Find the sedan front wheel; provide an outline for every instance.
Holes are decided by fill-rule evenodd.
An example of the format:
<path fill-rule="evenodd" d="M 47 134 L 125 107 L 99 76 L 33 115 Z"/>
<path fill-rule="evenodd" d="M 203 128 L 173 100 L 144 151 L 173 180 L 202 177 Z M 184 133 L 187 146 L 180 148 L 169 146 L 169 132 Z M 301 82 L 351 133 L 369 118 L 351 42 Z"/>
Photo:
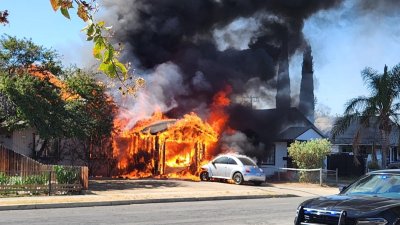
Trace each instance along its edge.
<path fill-rule="evenodd" d="M 200 180 L 203 181 L 209 181 L 210 180 L 208 172 L 204 171 L 200 173 Z"/>

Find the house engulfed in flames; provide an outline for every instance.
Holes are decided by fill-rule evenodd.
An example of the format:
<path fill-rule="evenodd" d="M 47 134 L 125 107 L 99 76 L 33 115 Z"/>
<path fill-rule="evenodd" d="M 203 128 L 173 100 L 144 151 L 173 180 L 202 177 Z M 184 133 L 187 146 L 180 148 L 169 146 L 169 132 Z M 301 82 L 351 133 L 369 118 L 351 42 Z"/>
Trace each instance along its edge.
<path fill-rule="evenodd" d="M 142 120 L 136 123 L 134 127 L 128 130 L 122 130 L 127 122 L 121 119 L 115 121 L 118 132 L 113 136 L 113 144 L 114 154 L 118 161 L 117 167 L 119 175 L 131 178 L 157 176 L 161 177 L 198 179 L 197 176 L 201 166 L 217 154 L 215 151 L 219 135 L 228 118 L 222 109 L 229 104 L 229 100 L 224 92 L 221 92 L 214 97 L 213 109 L 209 116 L 208 122 L 203 121 L 200 117 L 193 112 L 185 115 L 180 119 L 170 119 L 166 117 L 160 112 L 154 114 L 151 118 Z"/>

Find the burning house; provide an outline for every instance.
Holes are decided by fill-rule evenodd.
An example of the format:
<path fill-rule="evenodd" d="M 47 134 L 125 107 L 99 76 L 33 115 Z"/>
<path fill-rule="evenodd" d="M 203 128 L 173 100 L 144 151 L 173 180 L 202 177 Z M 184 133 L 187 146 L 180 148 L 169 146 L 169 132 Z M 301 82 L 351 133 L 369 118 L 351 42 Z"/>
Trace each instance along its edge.
<path fill-rule="evenodd" d="M 126 151 L 124 157 L 118 163 L 119 173 L 128 175 L 134 177 L 165 175 L 182 177 L 196 174 L 202 163 L 206 160 L 207 148 L 211 146 L 217 142 L 217 135 L 211 127 L 194 114 L 189 114 L 178 120 L 172 119 L 162 119 L 158 118 L 155 122 L 136 127 L 132 130 L 118 137 L 114 141 L 114 149 L 119 150 L 116 154 L 120 154 L 122 148 Z"/>
<path fill-rule="evenodd" d="M 283 158 L 287 158 L 287 139 L 290 135 L 294 138 L 317 138 L 322 136 L 311 122 L 314 110 L 313 75 L 311 50 L 302 33 L 304 21 L 316 12 L 339 5 L 341 0 L 284 1 L 190 0 L 160 1 L 155 4 L 151 1 L 143 0 L 117 3 L 113 1 L 104 0 L 104 5 L 109 8 L 108 22 L 115 24 L 114 40 L 125 45 L 124 59 L 133 62 L 137 73 L 146 79 L 147 85 L 134 100 L 120 99 L 122 109 L 116 123 L 119 130 L 114 137 L 114 153 L 118 160 L 117 167 L 120 175 L 144 176 L 149 175 L 165 175 L 188 173 L 194 176 L 200 164 L 223 152 L 238 152 L 256 158 L 259 163 L 274 157 L 275 166 L 284 166 Z M 299 52 L 304 52 L 304 60 L 300 93 L 291 93 L 291 82 L 289 74 L 290 57 Z M 255 95 L 259 101 L 251 103 L 251 108 L 241 102 L 246 96 L 252 99 Z M 283 136 L 286 142 L 278 142 L 286 148 L 277 148 L 277 141 L 282 141 Z M 222 94 L 223 104 L 216 104 Z M 194 119 L 198 122 L 189 122 L 190 118 Z"/>

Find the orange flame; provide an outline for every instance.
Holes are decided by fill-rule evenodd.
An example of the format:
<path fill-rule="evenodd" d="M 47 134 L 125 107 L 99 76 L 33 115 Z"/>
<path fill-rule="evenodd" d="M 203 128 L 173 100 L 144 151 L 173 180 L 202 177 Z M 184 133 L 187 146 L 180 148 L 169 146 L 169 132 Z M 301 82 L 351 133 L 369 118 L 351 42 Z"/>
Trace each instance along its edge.
<path fill-rule="evenodd" d="M 198 115 L 193 112 L 185 115 L 180 119 L 169 119 L 159 111 L 150 118 L 138 121 L 133 128 L 128 129 L 124 129 L 129 120 L 119 118 L 115 122 L 116 132 L 113 137 L 113 142 L 114 154 L 118 160 L 117 166 L 120 175 L 131 177 L 160 176 L 165 176 L 171 178 L 175 178 L 198 179 L 198 173 L 202 165 L 215 155 L 215 150 L 220 134 L 227 128 L 226 124 L 229 118 L 224 109 L 231 103 L 228 96 L 232 92 L 230 85 L 223 90 L 214 95 L 213 102 L 210 107 L 210 113 L 206 123 Z"/>

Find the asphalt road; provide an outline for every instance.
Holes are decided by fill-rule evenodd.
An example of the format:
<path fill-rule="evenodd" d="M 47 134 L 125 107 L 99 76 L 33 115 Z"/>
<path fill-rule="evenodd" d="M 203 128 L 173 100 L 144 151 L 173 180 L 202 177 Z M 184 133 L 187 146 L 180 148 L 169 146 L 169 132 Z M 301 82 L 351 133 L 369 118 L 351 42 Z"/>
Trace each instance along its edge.
<path fill-rule="evenodd" d="M 90 224 L 137 224 L 141 225 L 168 224 L 208 224 L 268 225 L 292 225 L 297 205 L 308 198 L 293 197 L 291 198 L 279 198 L 236 200 L 210 201 L 145 204 L 118 206 L 94 207 L 70 208 L 34 210 L 22 210 L 0 211 L 0 224 L 15 225 L 27 224 L 32 225 L 57 224 L 61 225 Z"/>

